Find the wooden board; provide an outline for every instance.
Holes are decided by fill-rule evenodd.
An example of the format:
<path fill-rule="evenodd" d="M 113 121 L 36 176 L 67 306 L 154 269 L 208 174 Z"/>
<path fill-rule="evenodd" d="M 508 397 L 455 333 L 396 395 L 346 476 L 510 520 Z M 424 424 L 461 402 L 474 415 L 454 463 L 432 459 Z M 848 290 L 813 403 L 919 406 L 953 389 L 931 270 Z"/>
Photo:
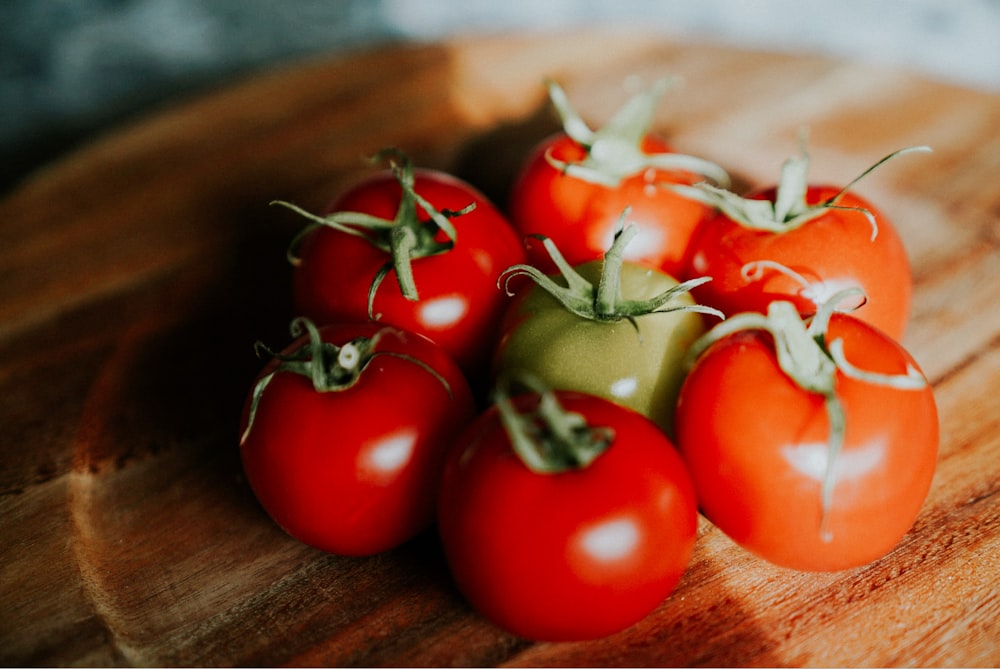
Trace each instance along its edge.
<path fill-rule="evenodd" d="M 474 39 L 382 50 L 297 64 L 168 108 L 113 133 L 32 177 L 0 201 L 0 660 L 4 665 L 905 665 L 996 666 L 1000 661 L 1000 380 L 1000 98 L 858 63 L 664 42 L 649 35 L 599 33 Z M 901 158 L 858 187 L 898 223 L 915 269 L 915 305 L 905 342 L 935 385 L 943 432 L 934 487 L 913 529 L 894 552 L 869 566 L 833 574 L 799 573 L 770 566 L 748 555 L 703 521 L 694 558 L 676 593 L 643 622 L 613 637 L 588 643 L 533 645 L 495 629 L 468 608 L 451 584 L 432 531 L 395 551 L 365 560 L 321 554 L 287 537 L 260 511 L 241 474 L 236 443 L 238 410 L 258 365 L 252 343 L 285 341 L 289 315 L 284 247 L 299 222 L 267 204 L 278 197 L 316 209 L 365 169 L 360 159 L 389 144 L 403 147 L 421 164 L 453 170 L 500 200 L 526 147 L 556 128 L 541 82 L 544 75 L 559 78 L 585 118 L 600 124 L 622 101 L 627 76 L 681 74 L 687 85 L 666 97 L 656 124 L 679 149 L 721 162 L 745 184 L 773 181 L 784 158 L 795 153 L 799 127 L 809 126 L 815 178 L 845 182 L 882 155 L 907 145 L 930 144 L 935 153 Z"/>

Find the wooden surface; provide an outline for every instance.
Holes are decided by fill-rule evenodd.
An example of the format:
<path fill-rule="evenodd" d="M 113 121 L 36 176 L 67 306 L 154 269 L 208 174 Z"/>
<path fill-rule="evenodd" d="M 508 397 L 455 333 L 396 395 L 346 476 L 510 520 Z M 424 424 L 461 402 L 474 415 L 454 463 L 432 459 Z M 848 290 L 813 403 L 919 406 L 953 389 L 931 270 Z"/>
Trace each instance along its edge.
<path fill-rule="evenodd" d="M 0 662 L 6 665 L 918 665 L 995 666 L 1000 662 L 1000 308 L 1000 98 L 861 64 L 667 43 L 650 38 L 605 33 L 464 41 L 303 63 L 177 105 L 117 131 L 36 175 L 0 200 Z M 239 407 L 258 364 L 252 343 L 285 341 L 289 316 L 284 245 L 300 222 L 266 204 L 281 197 L 315 209 L 363 170 L 360 158 L 386 145 L 400 145 L 422 164 L 452 169 L 500 200 L 525 149 L 556 127 L 540 81 L 557 76 L 585 117 L 599 124 L 622 102 L 624 78 L 682 74 L 687 84 L 665 98 L 656 124 L 682 150 L 720 161 L 745 183 L 769 182 L 795 147 L 799 126 L 810 126 L 814 177 L 844 182 L 891 149 L 930 143 L 934 154 L 901 157 L 858 187 L 897 222 L 914 266 L 915 304 L 906 343 L 934 384 L 942 423 L 940 462 L 933 487 L 915 526 L 891 555 L 863 568 L 832 574 L 797 573 L 762 564 L 703 521 L 693 561 L 676 593 L 645 621 L 611 638 L 582 644 L 530 644 L 502 633 L 469 610 L 451 584 L 432 532 L 393 552 L 362 561 L 321 554 L 283 535 L 259 509 L 239 470 L 236 426 Z"/>

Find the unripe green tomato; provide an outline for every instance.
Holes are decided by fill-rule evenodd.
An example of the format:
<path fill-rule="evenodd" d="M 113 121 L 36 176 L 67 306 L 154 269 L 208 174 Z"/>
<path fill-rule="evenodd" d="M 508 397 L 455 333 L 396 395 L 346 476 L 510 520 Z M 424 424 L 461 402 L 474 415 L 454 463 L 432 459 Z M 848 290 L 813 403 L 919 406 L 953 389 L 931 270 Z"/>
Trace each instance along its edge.
<path fill-rule="evenodd" d="M 631 320 L 591 320 L 574 314 L 536 284 L 524 284 L 517 292 L 503 318 L 493 366 L 495 377 L 507 373 L 531 373 L 552 389 L 573 390 L 600 396 L 639 412 L 652 420 L 668 434 L 672 433 L 674 408 L 685 373 L 683 359 L 690 346 L 706 329 L 703 314 L 678 311 L 640 315 Z M 674 278 L 660 271 L 625 261 L 621 273 L 621 297 L 625 300 L 650 299 L 678 284 Z M 576 267 L 577 272 L 596 286 L 600 279 L 602 261 L 593 261 Z M 694 300 L 683 292 L 670 303 L 680 305 L 694 305 Z"/>

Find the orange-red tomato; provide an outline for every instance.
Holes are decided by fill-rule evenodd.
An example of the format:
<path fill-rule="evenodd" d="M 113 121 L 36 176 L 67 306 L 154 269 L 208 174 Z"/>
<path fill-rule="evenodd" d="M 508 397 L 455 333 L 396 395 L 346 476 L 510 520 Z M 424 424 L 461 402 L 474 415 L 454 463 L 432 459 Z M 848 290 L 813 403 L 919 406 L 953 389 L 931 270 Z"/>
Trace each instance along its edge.
<path fill-rule="evenodd" d="M 706 220 L 692 240 L 687 267 L 681 275 L 687 278 L 710 276 L 712 280 L 691 291 L 697 302 L 717 308 L 728 315 L 746 311 L 766 312 L 769 303 L 775 300 L 792 301 L 803 315 L 809 315 L 834 294 L 850 287 L 861 288 L 868 300 L 853 312 L 858 317 L 874 325 L 898 341 L 903 337 L 909 317 L 912 287 L 911 270 L 905 249 L 898 233 L 889 220 L 868 201 L 848 191 L 840 197 L 837 208 L 831 208 L 796 228 L 780 232 L 747 228 L 720 212 Z M 839 192 L 839 188 L 815 185 L 806 188 L 805 203 L 811 205 L 828 200 Z M 751 199 L 773 201 L 777 193 L 773 187 L 747 195 Z M 877 235 L 872 239 L 873 226 L 869 219 L 858 208 L 863 208 L 873 215 L 877 223 Z M 856 302 L 843 307 L 857 307 Z"/>
<path fill-rule="evenodd" d="M 510 221 L 524 236 L 541 235 L 552 239 L 572 266 L 601 258 L 612 242 L 624 212 L 628 207 L 628 220 L 639 228 L 639 234 L 626 251 L 625 260 L 660 269 L 671 276 L 680 276 L 685 252 L 694 231 L 710 209 L 706 206 L 663 187 L 663 183 L 690 184 L 703 180 L 703 176 L 680 170 L 666 170 L 649 167 L 624 178 L 614 186 L 587 180 L 560 170 L 546 159 L 546 154 L 564 163 L 580 163 L 587 155 L 588 149 L 562 132 L 544 141 L 531 152 L 512 188 L 509 206 Z M 640 145 L 641 152 L 648 154 L 669 154 L 673 151 L 667 141 L 647 134 Z M 529 262 L 541 268 L 551 268 L 551 262 L 543 247 L 528 239 Z"/>
<path fill-rule="evenodd" d="M 729 335 L 712 344 L 695 364 L 682 387 L 676 415 L 677 443 L 691 472 L 704 515 L 738 543 L 775 564 L 802 570 L 837 570 L 863 565 L 888 553 L 911 527 L 929 490 L 935 468 L 938 443 L 937 410 L 931 387 L 901 389 L 865 382 L 836 371 L 836 393 L 843 405 L 845 425 L 842 450 L 833 457 L 829 450 L 830 423 L 822 395 L 805 391 L 778 366 L 772 336 L 760 330 L 748 330 Z M 826 341 L 842 340 L 845 358 L 855 367 L 880 374 L 901 375 L 917 365 L 902 346 L 873 327 L 849 315 L 835 314 L 830 321 Z M 833 485 L 829 508 L 824 511 L 823 484 L 831 457 L 833 461 Z"/>

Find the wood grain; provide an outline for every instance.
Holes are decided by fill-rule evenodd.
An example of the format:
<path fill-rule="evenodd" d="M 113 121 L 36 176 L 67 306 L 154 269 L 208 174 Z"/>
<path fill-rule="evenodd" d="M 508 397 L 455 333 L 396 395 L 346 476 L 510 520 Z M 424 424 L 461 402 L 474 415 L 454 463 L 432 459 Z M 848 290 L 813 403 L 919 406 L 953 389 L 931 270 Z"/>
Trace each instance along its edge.
<path fill-rule="evenodd" d="M 996 666 L 1000 661 L 1000 393 L 1000 228 L 1000 98 L 858 63 L 665 42 L 653 37 L 600 32 L 591 34 L 513 36 L 394 48 L 296 64 L 172 106 L 114 132 L 31 177 L 0 201 L 0 658 L 4 665 L 495 665 Z M 456 171 L 500 202 L 525 148 L 556 128 L 541 82 L 544 75 L 559 78 L 585 118 L 599 124 L 621 103 L 627 76 L 652 77 L 680 73 L 687 85 L 666 98 L 656 122 L 679 149 L 717 160 L 747 184 L 773 181 L 782 160 L 795 152 L 799 127 L 810 127 L 814 177 L 843 183 L 883 154 L 906 145 L 931 144 L 934 154 L 901 158 L 858 187 L 897 222 L 915 270 L 915 306 L 905 343 L 934 383 L 942 424 L 941 456 L 933 488 L 913 529 L 890 555 L 865 567 L 832 574 L 799 573 L 773 567 L 749 556 L 703 520 L 693 562 L 675 594 L 641 624 L 605 640 L 577 644 L 533 644 L 507 635 L 473 613 L 453 589 L 432 531 L 395 551 L 362 561 L 321 554 L 288 538 L 261 512 L 241 475 L 236 444 L 237 412 L 258 365 L 251 343 L 286 338 L 288 273 L 282 253 L 298 222 L 266 204 L 281 197 L 315 209 L 365 169 L 360 158 L 390 144 L 403 147 L 420 163 Z"/>

